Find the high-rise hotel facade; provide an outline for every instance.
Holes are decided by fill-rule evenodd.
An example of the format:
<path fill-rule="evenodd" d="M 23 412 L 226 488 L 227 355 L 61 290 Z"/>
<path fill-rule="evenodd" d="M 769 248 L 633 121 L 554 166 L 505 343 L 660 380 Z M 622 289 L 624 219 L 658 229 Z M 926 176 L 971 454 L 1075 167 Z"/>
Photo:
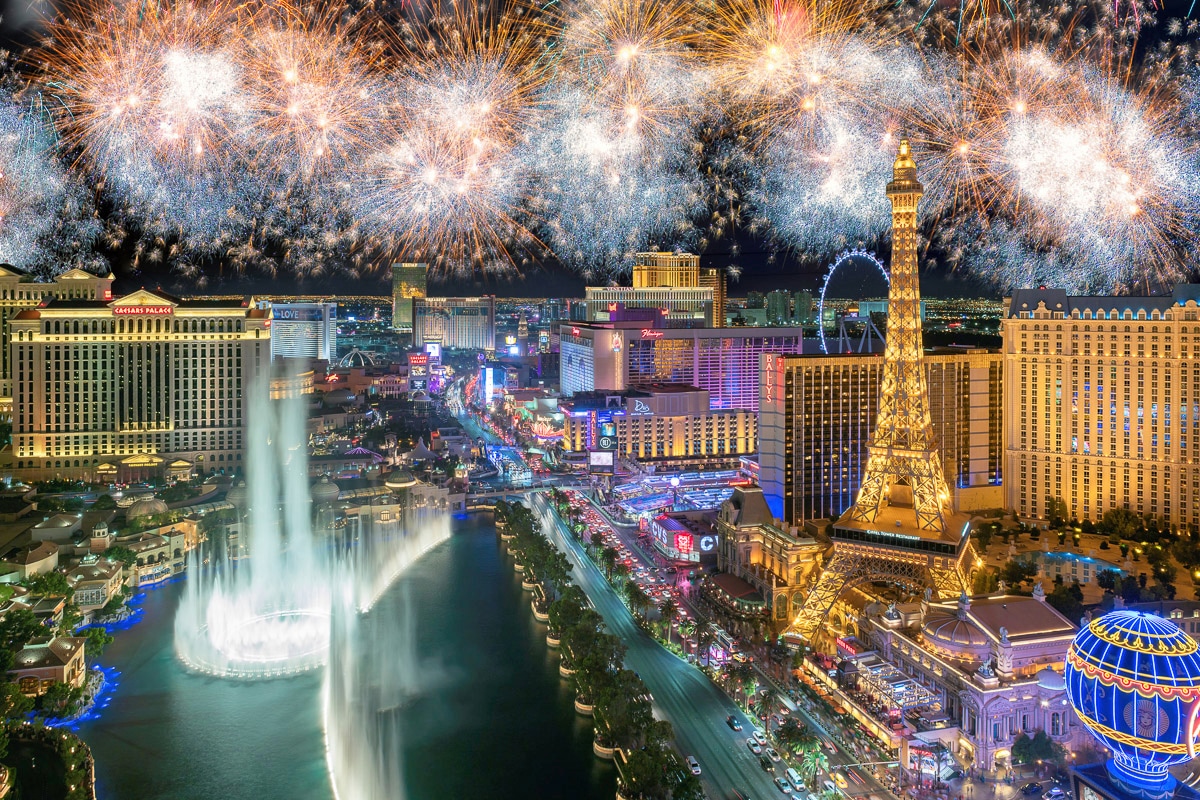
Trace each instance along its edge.
<path fill-rule="evenodd" d="M 817 519 L 837 518 L 855 503 L 878 410 L 883 358 L 881 354 L 792 356 L 769 354 L 763 356 L 759 408 L 759 482 L 773 514 L 795 527 Z M 984 349 L 938 350 L 925 353 L 924 362 L 932 423 L 955 508 L 964 511 L 1002 507 L 1001 471 L 1003 456 L 1002 388 L 1002 354 Z"/>
<path fill-rule="evenodd" d="M 1018 290 L 1007 301 L 1001 327 L 1004 357 L 1006 505 L 1022 517 L 1042 520 L 1052 514 L 1050 503 L 1062 500 L 1070 518 L 1097 520 L 1109 509 L 1123 508 L 1183 527 L 1200 528 L 1200 285 L 1178 286 L 1171 297 L 1076 297 L 1055 289 Z"/>
<path fill-rule="evenodd" d="M 34 308 L 49 298 L 106 301 L 112 298 L 112 277 L 94 275 L 81 269 L 71 269 L 57 276 L 51 282 L 34 282 L 33 277 L 22 270 L 7 264 L 0 264 L 0 354 L 0 405 L 6 414 L 11 406 L 13 394 L 12 375 L 12 354 L 8 344 L 10 340 L 10 321 L 23 310 Z"/>
<path fill-rule="evenodd" d="M 2 468 L 23 479 L 74 478 L 99 481 L 125 481 L 235 470 L 242 467 L 246 398 L 256 377 L 270 370 L 270 308 L 246 302 L 182 300 L 157 292 L 141 290 L 117 299 L 52 299 L 37 307 L 22 310 L 10 320 L 14 397 L 12 444 L 0 456 Z"/>

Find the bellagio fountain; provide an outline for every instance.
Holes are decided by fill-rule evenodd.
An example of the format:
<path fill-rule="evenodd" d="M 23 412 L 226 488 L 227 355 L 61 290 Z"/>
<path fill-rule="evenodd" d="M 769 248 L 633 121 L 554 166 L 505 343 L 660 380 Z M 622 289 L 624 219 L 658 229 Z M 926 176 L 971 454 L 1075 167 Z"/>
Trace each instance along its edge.
<path fill-rule="evenodd" d="M 237 680 L 279 678 L 327 666 L 322 702 L 333 793 L 344 800 L 403 796 L 398 770 L 364 762 L 359 743 L 379 737 L 365 709 L 387 698 L 380 694 L 379 671 L 358 663 L 361 650 L 354 635 L 378 598 L 416 560 L 449 537 L 449 514 L 427 492 L 414 499 L 422 487 L 406 473 L 397 471 L 369 499 L 356 498 L 357 509 L 347 514 L 338 504 L 339 489 L 325 478 L 310 489 L 304 409 L 299 400 L 270 401 L 259 391 L 249 418 L 246 481 L 229 492 L 238 519 L 226 528 L 225 547 L 212 540 L 202 556 L 194 550 L 174 628 L 177 657 L 192 671 Z M 372 624 L 372 636 L 386 636 L 387 642 L 372 641 L 371 651 L 384 652 L 394 665 L 415 664 L 410 617 L 388 625 Z M 335 641 L 336 658 L 330 659 L 331 640 Z M 397 686 L 407 685 L 414 677 L 407 676 Z"/>

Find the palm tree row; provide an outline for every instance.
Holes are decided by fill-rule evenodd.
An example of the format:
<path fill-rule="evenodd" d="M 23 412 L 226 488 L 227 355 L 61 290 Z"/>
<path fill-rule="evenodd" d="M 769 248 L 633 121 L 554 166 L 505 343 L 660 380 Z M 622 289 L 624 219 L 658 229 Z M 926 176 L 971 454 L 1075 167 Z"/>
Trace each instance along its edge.
<path fill-rule="evenodd" d="M 530 509 L 522 504 L 499 501 L 496 506 L 496 518 L 503 520 L 513 537 L 508 546 L 518 562 L 526 567 L 526 572 L 534 577 L 541 583 L 544 595 L 549 601 L 559 596 L 571 583 L 571 571 L 573 566 L 566 556 L 551 544 L 542 532 L 540 524 Z"/>

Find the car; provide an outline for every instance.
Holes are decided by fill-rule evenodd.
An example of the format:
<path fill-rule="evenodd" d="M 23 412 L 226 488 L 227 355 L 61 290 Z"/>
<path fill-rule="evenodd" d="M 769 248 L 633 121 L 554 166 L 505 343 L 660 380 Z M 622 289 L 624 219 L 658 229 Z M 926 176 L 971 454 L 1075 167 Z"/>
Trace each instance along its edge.
<path fill-rule="evenodd" d="M 696 758 L 689 755 L 686 760 L 689 768 L 693 775 L 701 775 L 701 768 Z"/>
<path fill-rule="evenodd" d="M 1043 788 L 1040 783 L 1030 782 L 1021 787 L 1021 795 L 1031 796 L 1041 794 L 1043 790 Z"/>
<path fill-rule="evenodd" d="M 726 720 L 727 725 L 734 731 L 741 731 L 743 727 L 739 720 L 733 715 L 729 715 Z"/>
<path fill-rule="evenodd" d="M 830 775 L 839 788 L 844 790 L 848 788 L 848 782 L 845 776 L 840 772 L 834 772 Z"/>
<path fill-rule="evenodd" d="M 761 745 L 767 745 L 767 740 L 765 734 L 761 731 L 756 729 L 752 731 L 753 738 Z"/>
<path fill-rule="evenodd" d="M 1044 800 L 1064 800 L 1067 796 L 1065 791 L 1061 788 L 1056 786 L 1047 790 L 1043 796 Z"/>
<path fill-rule="evenodd" d="M 766 755 L 774 762 L 778 762 L 782 759 L 779 754 L 775 749 L 771 747 L 767 747 L 765 750 Z"/>
<path fill-rule="evenodd" d="M 759 757 L 759 761 L 760 765 L 764 771 L 773 773 L 774 769 L 774 765 L 772 761 L 764 755 Z"/>
<path fill-rule="evenodd" d="M 785 772 L 787 778 L 797 792 L 806 792 L 807 790 L 798 772 L 793 768 L 789 767 Z"/>
<path fill-rule="evenodd" d="M 761 745 L 753 738 L 747 738 L 746 743 L 751 752 L 756 755 L 760 755 L 762 751 Z"/>
<path fill-rule="evenodd" d="M 774 782 L 777 787 L 782 793 L 787 794 L 791 792 L 791 787 L 788 781 L 784 778 L 780 777 L 775 777 Z"/>

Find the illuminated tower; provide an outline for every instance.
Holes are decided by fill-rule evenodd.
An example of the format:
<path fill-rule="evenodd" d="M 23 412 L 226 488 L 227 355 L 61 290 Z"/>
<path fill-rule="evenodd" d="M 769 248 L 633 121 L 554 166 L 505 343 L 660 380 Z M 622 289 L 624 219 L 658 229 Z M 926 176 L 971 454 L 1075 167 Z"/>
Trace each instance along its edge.
<path fill-rule="evenodd" d="M 929 406 L 922 344 L 917 261 L 917 206 L 923 194 L 907 139 L 901 141 L 887 195 L 892 205 L 893 242 L 886 342 L 877 416 L 856 504 L 842 515 L 832 528 L 834 554 L 794 621 L 790 633 L 808 641 L 844 591 L 864 582 L 886 582 L 915 591 L 928 587 L 943 597 L 955 597 L 967 588 L 961 565 L 968 550 L 969 517 L 952 513 L 940 455 L 935 444 Z"/>
<path fill-rule="evenodd" d="M 393 287 L 393 329 L 411 331 L 413 327 L 413 300 L 427 297 L 427 265 L 423 263 L 392 263 Z"/>

